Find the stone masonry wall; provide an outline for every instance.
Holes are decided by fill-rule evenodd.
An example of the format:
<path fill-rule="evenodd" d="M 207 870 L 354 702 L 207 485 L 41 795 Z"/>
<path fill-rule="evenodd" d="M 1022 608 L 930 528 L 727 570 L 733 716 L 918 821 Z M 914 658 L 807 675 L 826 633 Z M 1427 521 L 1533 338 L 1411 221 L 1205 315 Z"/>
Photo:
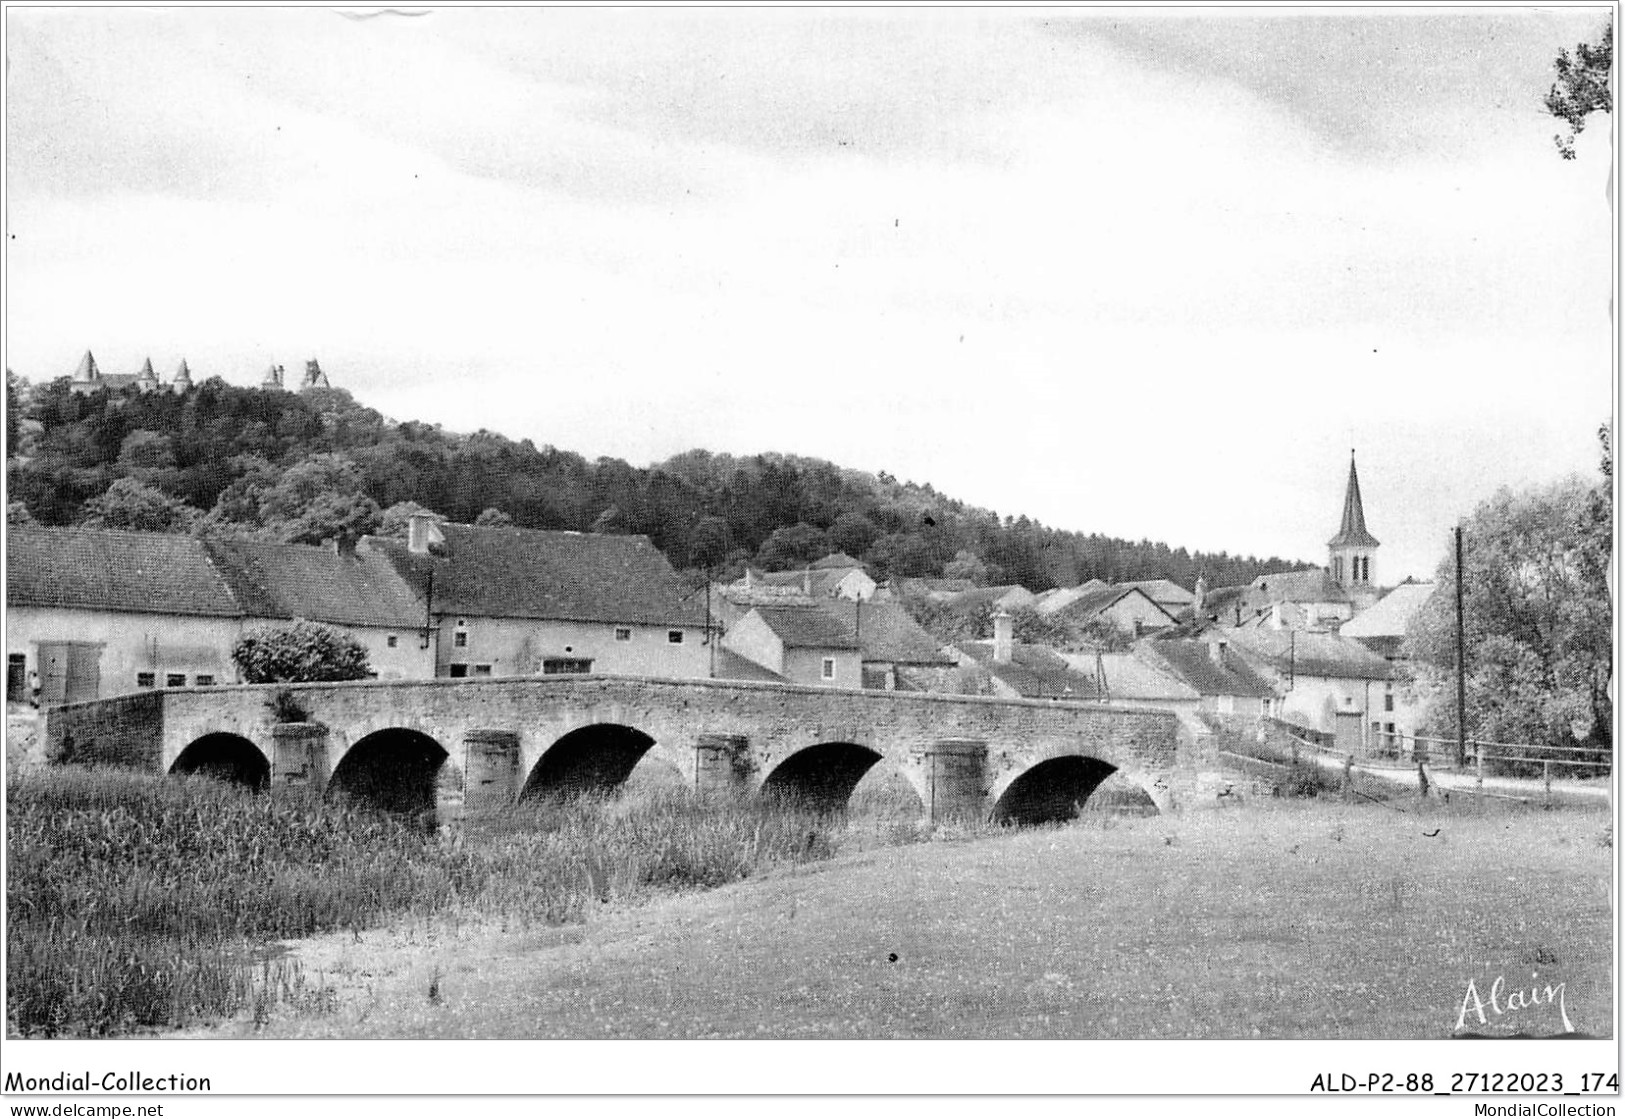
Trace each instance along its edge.
<path fill-rule="evenodd" d="M 103 700 L 51 708 L 46 711 L 46 756 L 54 764 L 103 765 L 157 770 L 162 766 L 164 711 L 163 695 L 158 692 L 141 692 Z"/>
<path fill-rule="evenodd" d="M 1180 758 L 1176 716 L 1170 712 L 1089 704 L 912 693 L 845 690 L 737 682 L 589 676 L 540 678 L 290 685 L 311 720 L 328 726 L 331 764 L 336 767 L 349 749 L 373 732 L 400 728 L 433 737 L 461 765 L 471 731 L 509 731 L 518 738 L 521 775 L 528 775 L 551 746 L 570 731 L 601 723 L 635 728 L 655 740 L 650 752 L 692 779 L 706 736 L 742 736 L 748 755 L 747 789 L 759 788 L 788 757 L 822 743 L 851 743 L 891 761 L 920 789 L 922 756 L 941 739 L 986 743 L 985 794 L 995 799 L 1022 772 L 1041 761 L 1069 754 L 1091 755 L 1114 766 L 1167 810 L 1195 786 L 1196 758 Z M 239 733 L 270 755 L 269 687 L 238 686 L 156 693 L 152 698 L 163 704 L 161 756 L 153 757 L 150 727 L 140 756 L 152 758 L 152 767 L 166 770 L 185 747 L 208 732 Z"/>

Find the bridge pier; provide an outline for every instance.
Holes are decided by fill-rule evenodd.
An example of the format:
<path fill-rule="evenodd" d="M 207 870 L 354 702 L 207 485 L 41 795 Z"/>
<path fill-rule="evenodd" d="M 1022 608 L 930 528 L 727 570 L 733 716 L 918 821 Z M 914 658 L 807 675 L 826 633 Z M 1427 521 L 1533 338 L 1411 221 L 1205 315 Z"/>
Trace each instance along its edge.
<path fill-rule="evenodd" d="M 750 770 L 749 739 L 742 735 L 707 733 L 698 736 L 695 746 L 695 791 L 701 795 L 718 795 L 733 796 L 745 791 Z"/>
<path fill-rule="evenodd" d="M 515 731 L 488 728 L 471 728 L 464 734 L 463 797 L 463 812 L 465 816 L 485 815 L 501 811 L 515 803 L 520 792 L 521 760 L 519 736 Z"/>
<path fill-rule="evenodd" d="M 330 772 L 328 745 L 328 727 L 318 723 L 279 723 L 272 726 L 271 788 L 273 795 L 300 797 L 318 800 L 324 795 Z"/>
<path fill-rule="evenodd" d="M 987 743 L 981 740 L 962 738 L 937 739 L 922 751 L 915 752 L 914 759 L 920 768 L 927 820 L 932 821 L 957 817 L 976 816 L 985 813 L 985 774 Z"/>

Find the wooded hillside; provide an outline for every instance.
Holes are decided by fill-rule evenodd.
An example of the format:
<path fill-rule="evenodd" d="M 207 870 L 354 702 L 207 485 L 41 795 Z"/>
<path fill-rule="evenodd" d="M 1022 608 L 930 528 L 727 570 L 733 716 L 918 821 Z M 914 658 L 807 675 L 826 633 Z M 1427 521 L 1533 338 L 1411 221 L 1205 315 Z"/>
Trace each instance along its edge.
<path fill-rule="evenodd" d="M 12 519 L 161 531 L 241 534 L 296 542 L 401 530 L 407 512 L 422 507 L 455 522 L 509 523 L 536 528 L 647 534 L 679 568 L 713 565 L 737 572 L 748 562 L 773 570 L 790 569 L 837 549 L 864 560 L 877 577 L 956 575 L 987 583 L 1019 583 L 1036 590 L 1098 578 L 1117 581 L 1167 577 L 1189 588 L 1201 573 L 1215 586 L 1248 582 L 1259 573 L 1299 566 L 1284 560 L 1189 552 L 1160 543 L 1053 530 L 1023 516 L 1003 518 L 939 494 L 932 487 L 842 468 L 822 460 L 767 453 L 744 457 L 693 450 L 643 469 L 614 458 L 597 459 L 484 431 L 459 435 L 422 422 L 393 422 L 338 388 L 291 392 L 238 387 L 213 378 L 183 395 L 126 390 L 75 396 L 65 378 L 35 387 L 8 375 L 7 459 Z"/>

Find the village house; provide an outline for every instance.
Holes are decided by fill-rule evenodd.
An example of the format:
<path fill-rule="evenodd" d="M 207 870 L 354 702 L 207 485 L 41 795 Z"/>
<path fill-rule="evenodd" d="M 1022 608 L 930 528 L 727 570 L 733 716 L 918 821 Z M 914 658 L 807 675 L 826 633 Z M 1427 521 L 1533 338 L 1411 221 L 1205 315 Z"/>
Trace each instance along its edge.
<path fill-rule="evenodd" d="M 1103 698 L 1095 676 L 1085 671 L 1079 671 L 1061 654 L 1051 648 L 1015 641 L 1011 616 L 1002 612 L 994 616 L 994 636 L 992 641 L 964 642 L 957 646 L 962 670 L 961 690 L 1007 698 L 1055 699 L 1089 701 Z"/>
<path fill-rule="evenodd" d="M 877 589 L 876 581 L 869 576 L 860 562 L 842 553 L 833 553 L 801 569 L 778 572 L 765 572 L 747 567 L 745 574 L 729 588 L 744 594 L 782 592 L 812 598 L 842 598 L 854 601 L 867 601 L 873 597 Z"/>
<path fill-rule="evenodd" d="M 973 580 L 960 578 L 893 577 L 888 580 L 884 589 L 894 600 L 908 598 L 923 598 L 938 602 L 943 602 L 958 595 L 976 589 Z"/>
<path fill-rule="evenodd" d="M 1033 606 L 1036 597 L 1030 590 L 1017 584 L 974 588 L 948 597 L 944 603 L 951 609 L 960 613 L 968 613 L 980 610 L 991 612 L 1004 611 Z"/>
<path fill-rule="evenodd" d="M 787 682 L 804 685 L 860 689 L 863 685 L 861 646 L 850 621 L 823 603 L 800 605 L 754 607 L 725 632 L 721 648 Z"/>
<path fill-rule="evenodd" d="M 1071 588 L 1056 588 L 1046 591 L 1035 597 L 1033 606 L 1041 615 L 1050 616 L 1065 609 L 1083 597 L 1111 586 L 1101 580 L 1093 578 L 1083 583 Z"/>
<path fill-rule="evenodd" d="M 1064 658 L 1074 670 L 1094 677 L 1101 701 L 1170 710 L 1184 716 L 1194 716 L 1201 706 L 1201 693 L 1194 687 L 1180 679 L 1169 669 L 1133 652 L 1101 652 L 1062 653 Z"/>
<path fill-rule="evenodd" d="M 1073 597 L 1066 604 L 1049 610 L 1047 617 L 1073 624 L 1104 623 L 1122 634 L 1135 638 L 1176 624 L 1176 618 L 1137 587 L 1103 584 Z"/>
<path fill-rule="evenodd" d="M 1115 584 L 1120 587 L 1132 587 L 1140 590 L 1171 616 L 1177 619 L 1184 617 L 1194 606 L 1196 597 L 1192 592 L 1165 578 L 1148 580 L 1134 581 Z"/>
<path fill-rule="evenodd" d="M 1349 721 L 1358 712 L 1361 749 L 1397 752 L 1401 740 L 1415 735 L 1419 712 L 1395 666 L 1354 639 L 1337 634 L 1262 628 L 1222 629 L 1210 629 L 1201 640 L 1223 643 L 1274 682 L 1282 698 L 1277 710 L 1280 718 L 1322 732 L 1336 734 L 1340 718 Z"/>
<path fill-rule="evenodd" d="M 1396 587 L 1370 607 L 1362 611 L 1340 627 L 1339 631 L 1343 636 L 1350 637 L 1392 662 L 1403 660 L 1403 645 L 1413 620 L 1435 591 L 1437 584 L 1430 583 L 1406 583 Z"/>
<path fill-rule="evenodd" d="M 1229 648 L 1229 642 L 1222 637 L 1207 641 L 1186 639 L 1151 639 L 1135 645 L 1134 655 L 1170 675 L 1198 694 L 1198 711 L 1233 725 L 1251 725 L 1275 713 L 1277 691 L 1270 679 Z"/>
<path fill-rule="evenodd" d="M 424 624 L 434 650 L 434 675 L 449 678 L 594 673 L 692 678 L 708 678 L 712 653 L 706 632 L 705 595 L 684 586 L 662 553 L 642 535 L 608 535 L 438 523 L 424 514 L 411 517 L 407 540 L 366 536 L 357 550 L 385 557 L 423 603 Z"/>
<path fill-rule="evenodd" d="M 76 702 L 155 687 L 208 686 L 239 681 L 230 652 L 243 633 L 258 625 L 300 618 L 331 625 L 357 638 L 367 648 L 375 672 L 384 677 L 419 678 L 429 675 L 431 660 L 418 639 L 421 610 L 409 590 L 382 562 L 315 546 L 202 540 L 182 536 L 13 525 L 7 533 L 7 611 L 8 701 L 27 700 L 29 676 L 38 673 L 41 704 Z"/>

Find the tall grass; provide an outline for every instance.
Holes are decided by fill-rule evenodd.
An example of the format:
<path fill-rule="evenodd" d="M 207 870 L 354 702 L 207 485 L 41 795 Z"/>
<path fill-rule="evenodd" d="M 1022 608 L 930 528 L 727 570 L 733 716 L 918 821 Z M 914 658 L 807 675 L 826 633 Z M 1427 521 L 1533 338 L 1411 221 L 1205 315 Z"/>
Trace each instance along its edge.
<path fill-rule="evenodd" d="M 825 859 L 834 851 L 843 820 L 788 803 L 700 802 L 683 790 L 652 790 L 627 796 L 529 802 L 491 820 L 472 821 L 446 841 L 359 806 L 302 807 L 202 779 L 182 781 L 129 773 L 59 769 L 17 776 L 8 782 L 8 1031 L 14 1035 L 105 1035 L 220 1018 L 290 1000 L 323 1001 L 294 964 L 266 950 L 277 941 L 335 929 L 361 929 L 395 915 L 449 912 L 502 915 L 547 924 L 575 923 L 606 902 L 637 902 L 664 891 L 725 885 L 775 864 Z"/>
<path fill-rule="evenodd" d="M 470 886 L 469 870 L 394 820 L 351 808 L 299 809 L 204 779 L 183 782 L 127 773 L 62 769 L 13 777 L 7 785 L 8 1028 L 11 1033 L 100 1035 L 230 1014 L 273 989 L 296 987 L 289 963 L 267 968 L 261 945 L 328 929 L 365 926 L 387 913 L 438 908 Z"/>

